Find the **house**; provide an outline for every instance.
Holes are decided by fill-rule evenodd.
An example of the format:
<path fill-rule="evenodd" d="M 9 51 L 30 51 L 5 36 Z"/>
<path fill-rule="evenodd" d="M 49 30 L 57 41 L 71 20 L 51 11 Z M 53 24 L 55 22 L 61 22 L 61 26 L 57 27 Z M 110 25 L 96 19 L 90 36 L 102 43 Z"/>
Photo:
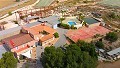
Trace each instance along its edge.
<path fill-rule="evenodd" d="M 102 26 L 96 25 L 92 26 L 94 25 L 90 25 L 89 27 L 84 27 L 80 28 L 77 30 L 69 30 L 66 35 L 66 36 L 74 42 L 77 42 L 79 40 L 83 40 L 87 42 L 91 42 L 92 41 L 94 36 L 97 34 L 104 35 L 109 32 L 111 31 L 107 29 Z"/>
<path fill-rule="evenodd" d="M 112 56 L 114 60 L 115 60 L 120 58 L 120 47 L 118 48 L 117 48 L 111 51 L 107 52 L 107 53 L 111 58 Z"/>
<path fill-rule="evenodd" d="M 39 22 L 44 22 L 48 24 L 50 24 L 48 25 L 54 29 L 57 29 L 58 27 L 56 26 L 60 23 L 59 18 L 61 17 L 57 16 L 50 16 L 46 18 L 39 19 Z"/>
<path fill-rule="evenodd" d="M 29 52 L 29 54 L 24 56 L 27 56 L 25 57 L 31 58 L 30 53 L 31 49 L 35 46 L 35 43 L 38 42 L 34 40 L 30 35 L 30 34 L 21 33 L 4 39 L 3 38 L 2 43 L 7 46 L 8 50 L 15 53 L 17 55 L 18 59 L 20 55 L 24 53 Z"/>
<path fill-rule="evenodd" d="M 51 28 L 51 27 L 45 25 L 45 23 L 44 23 L 31 27 L 23 27 L 22 32 L 28 33 L 36 40 L 40 42 L 38 43 L 42 46 L 50 44 L 50 42 L 54 40 L 54 35 L 53 35 L 56 31 L 56 30 Z"/>

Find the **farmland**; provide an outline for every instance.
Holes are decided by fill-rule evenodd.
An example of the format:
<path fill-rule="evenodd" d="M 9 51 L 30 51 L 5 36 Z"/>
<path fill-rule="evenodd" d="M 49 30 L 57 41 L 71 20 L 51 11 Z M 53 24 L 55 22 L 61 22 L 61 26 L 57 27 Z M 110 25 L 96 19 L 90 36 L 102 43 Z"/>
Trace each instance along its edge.
<path fill-rule="evenodd" d="M 113 7 L 120 7 L 120 0 L 104 0 L 100 2 L 100 4 Z"/>
<path fill-rule="evenodd" d="M 0 8 L 1 8 L 11 5 L 18 3 L 14 1 L 16 0 L 0 0 Z"/>

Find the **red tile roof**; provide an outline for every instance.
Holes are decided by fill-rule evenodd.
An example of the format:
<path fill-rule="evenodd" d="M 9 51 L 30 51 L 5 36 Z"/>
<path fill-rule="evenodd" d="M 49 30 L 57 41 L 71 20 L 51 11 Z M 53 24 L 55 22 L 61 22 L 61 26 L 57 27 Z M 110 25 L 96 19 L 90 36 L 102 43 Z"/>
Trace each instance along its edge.
<path fill-rule="evenodd" d="M 66 35 L 68 37 L 75 42 L 77 42 L 79 40 L 85 40 L 89 38 L 92 38 L 94 35 L 99 34 L 103 35 L 111 31 L 101 26 L 90 26 L 92 27 L 87 27 L 89 28 L 85 27 L 81 28 L 77 30 L 69 30 Z"/>
<path fill-rule="evenodd" d="M 55 36 L 52 35 L 56 32 L 56 30 L 50 27 L 45 25 L 40 24 L 29 28 L 25 27 L 23 27 L 24 29 L 29 31 L 32 35 L 40 35 L 40 32 L 45 31 L 49 33 L 49 34 L 44 36 L 41 38 L 39 38 L 42 42 L 47 40 Z"/>
<path fill-rule="evenodd" d="M 39 34 L 39 32 L 43 31 L 43 30 L 49 33 L 53 33 L 52 34 L 56 32 L 56 30 L 48 26 L 43 25 L 39 24 L 39 25 L 34 26 L 30 28 L 30 30 L 32 33 L 33 34 Z"/>
<path fill-rule="evenodd" d="M 27 43 L 34 40 L 29 34 L 25 34 L 21 33 L 22 34 L 18 34 L 7 38 L 3 39 L 4 42 L 8 44 L 10 48 L 15 48 L 13 47 L 19 46 L 23 44 Z"/>
<path fill-rule="evenodd" d="M 30 47 L 26 46 L 24 47 L 23 47 L 15 51 L 17 53 L 18 53 L 29 48 Z"/>
<path fill-rule="evenodd" d="M 54 35 L 52 34 L 48 34 L 50 35 L 47 35 L 41 38 L 40 40 L 43 42 L 54 37 Z"/>

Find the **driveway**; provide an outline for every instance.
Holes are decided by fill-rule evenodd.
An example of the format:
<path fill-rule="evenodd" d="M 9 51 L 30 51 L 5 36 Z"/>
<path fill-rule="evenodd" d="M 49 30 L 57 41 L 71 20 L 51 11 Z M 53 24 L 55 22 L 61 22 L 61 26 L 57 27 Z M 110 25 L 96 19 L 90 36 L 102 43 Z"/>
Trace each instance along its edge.
<path fill-rule="evenodd" d="M 0 45 L 0 58 L 2 58 L 2 54 L 8 51 L 6 49 L 5 46 L 5 45 Z"/>
<path fill-rule="evenodd" d="M 44 48 L 41 46 L 37 46 L 36 50 L 37 62 L 37 68 L 43 68 L 41 61 L 40 63 L 41 53 L 44 52 Z"/>
<path fill-rule="evenodd" d="M 56 29 L 59 34 L 59 39 L 58 40 L 54 45 L 55 47 L 59 47 L 64 45 L 65 43 L 66 45 L 66 39 L 65 34 L 67 33 L 68 29 L 58 28 Z"/>

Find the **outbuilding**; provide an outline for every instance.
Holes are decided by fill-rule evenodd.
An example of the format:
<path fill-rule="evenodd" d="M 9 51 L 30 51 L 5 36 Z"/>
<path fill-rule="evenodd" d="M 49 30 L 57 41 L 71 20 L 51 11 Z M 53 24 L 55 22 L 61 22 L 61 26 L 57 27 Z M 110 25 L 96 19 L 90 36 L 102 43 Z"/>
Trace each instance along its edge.
<path fill-rule="evenodd" d="M 57 29 L 58 27 L 59 22 L 60 24 L 59 18 L 61 17 L 57 16 L 50 16 L 50 17 L 39 19 L 39 22 L 44 22 L 50 25 L 50 27 L 54 28 L 52 29 Z"/>

